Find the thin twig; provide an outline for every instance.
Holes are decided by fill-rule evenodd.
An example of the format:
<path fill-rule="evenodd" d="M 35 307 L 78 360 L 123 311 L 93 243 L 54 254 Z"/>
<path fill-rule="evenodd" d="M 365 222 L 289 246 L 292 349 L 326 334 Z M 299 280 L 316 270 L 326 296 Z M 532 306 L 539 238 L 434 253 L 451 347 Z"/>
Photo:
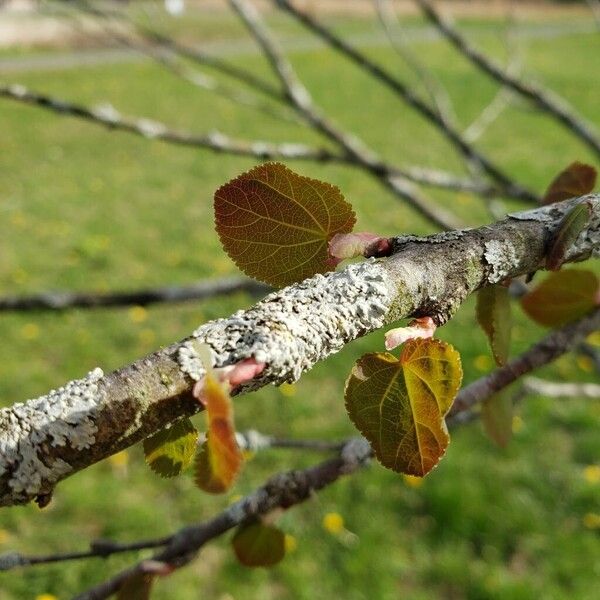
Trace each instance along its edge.
<path fill-rule="evenodd" d="M 569 383 L 549 381 L 535 377 L 526 377 L 523 382 L 523 388 L 526 393 L 541 395 L 550 398 L 577 398 L 600 399 L 600 385 L 592 383 Z"/>
<path fill-rule="evenodd" d="M 434 109 L 420 98 L 402 81 L 335 34 L 328 28 L 291 4 L 288 0 L 274 0 L 277 4 L 332 47 L 370 74 L 378 81 L 386 85 L 402 98 L 406 103 L 429 121 L 455 146 L 464 157 L 475 162 L 491 177 L 511 195 L 529 202 L 537 203 L 539 199 L 537 195 L 525 189 L 466 141 L 460 132 L 447 124 Z"/>
<path fill-rule="evenodd" d="M 431 222 L 444 229 L 456 229 L 462 225 L 455 216 L 439 207 L 431 205 L 397 169 L 393 178 L 387 165 L 381 161 L 374 151 L 366 146 L 362 140 L 338 127 L 315 105 L 308 90 L 300 80 L 294 69 L 273 37 L 253 4 L 245 0 L 229 0 L 230 5 L 239 16 L 262 50 L 272 69 L 279 79 L 291 104 L 311 126 L 334 143 L 359 166 L 373 175 L 397 195 L 405 200 Z"/>
<path fill-rule="evenodd" d="M 77 117 L 108 128 L 136 134 L 151 139 L 155 139 L 179 145 L 205 148 L 220 153 L 248 156 L 261 159 L 295 159 L 346 162 L 342 157 L 324 148 L 312 148 L 298 143 L 287 143 L 275 144 L 270 142 L 237 140 L 217 131 L 206 134 L 200 134 L 172 129 L 158 121 L 142 118 L 130 118 L 122 116 L 114 107 L 107 105 L 91 108 L 30 90 L 19 84 L 0 85 L 0 97 L 34 105 L 73 117 Z"/>
<path fill-rule="evenodd" d="M 600 137 L 592 125 L 579 116 L 569 104 L 554 92 L 537 84 L 525 81 L 507 71 L 469 43 L 448 20 L 439 13 L 430 0 L 416 0 L 425 15 L 457 50 L 481 70 L 501 84 L 508 87 L 529 100 L 536 106 L 560 123 L 584 142 L 600 157 Z"/>
<path fill-rule="evenodd" d="M 117 307 L 137 305 L 144 306 L 149 304 L 183 302 L 193 300 L 198 300 L 241 292 L 247 292 L 257 297 L 269 291 L 269 287 L 253 280 L 244 278 L 233 277 L 214 280 L 208 280 L 185 286 L 164 286 L 131 291 L 98 293 L 90 292 L 51 291 L 27 296 L 0 297 L 0 311 L 23 311 L 50 310 L 59 311 L 75 308 L 88 308 Z"/>

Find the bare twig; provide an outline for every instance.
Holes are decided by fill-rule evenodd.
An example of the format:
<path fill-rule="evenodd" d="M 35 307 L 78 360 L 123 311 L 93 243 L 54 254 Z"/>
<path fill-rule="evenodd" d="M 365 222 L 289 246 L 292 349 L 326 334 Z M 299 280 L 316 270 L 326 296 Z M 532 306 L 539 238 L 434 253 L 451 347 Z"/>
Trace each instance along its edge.
<path fill-rule="evenodd" d="M 56 310 L 60 311 L 73 308 L 94 308 L 139 305 L 143 306 L 156 303 L 183 302 L 193 300 L 200 300 L 221 295 L 226 295 L 244 291 L 256 295 L 265 294 L 270 288 L 265 285 L 250 279 L 233 277 L 216 280 L 208 280 L 185 286 L 167 286 L 124 292 L 92 293 L 88 292 L 50 291 L 28 296 L 0 297 L 0 311 Z"/>
<path fill-rule="evenodd" d="M 523 388 L 526 393 L 537 394 L 551 398 L 577 398 L 600 399 L 600 385 L 592 383 L 569 383 L 549 381 L 535 377 L 528 377 L 523 380 Z"/>
<path fill-rule="evenodd" d="M 457 397 L 450 412 L 450 416 L 469 409 L 476 403 L 511 384 L 524 375 L 539 367 L 549 363 L 577 346 L 586 336 L 600 328 L 600 307 L 586 317 L 555 330 L 520 356 L 511 360 L 503 367 L 496 370 L 490 374 L 463 388 Z"/>
<path fill-rule="evenodd" d="M 374 62 L 361 52 L 339 37 L 321 23 L 286 0 L 274 0 L 277 4 L 331 46 L 395 92 L 412 108 L 434 125 L 459 151 L 465 158 L 476 163 L 495 181 L 505 189 L 508 194 L 529 202 L 538 202 L 539 199 L 537 195 L 525 189 L 466 141 L 458 131 L 446 123 L 435 110 L 421 99 L 402 81 Z"/>
<path fill-rule="evenodd" d="M 508 87 L 529 100 L 536 106 L 566 127 L 569 131 L 577 136 L 600 157 L 600 138 L 592 125 L 586 122 L 581 116 L 577 115 L 572 107 L 562 98 L 552 91 L 530 82 L 526 82 L 505 70 L 491 59 L 475 48 L 464 38 L 450 22 L 439 13 L 430 0 L 416 0 L 425 15 L 438 29 L 455 48 L 481 70 L 501 84 Z"/>
<path fill-rule="evenodd" d="M 275 144 L 270 142 L 237 140 L 217 131 L 206 134 L 199 134 L 172 129 L 160 122 L 143 118 L 130 118 L 121 116 L 119 112 L 109 105 L 90 108 L 29 90 L 20 84 L 0 85 L 0 97 L 35 105 L 70 116 L 80 118 L 113 129 L 136 134 L 151 139 L 155 139 L 179 145 L 205 148 L 220 153 L 248 156 L 261 159 L 299 159 L 321 161 L 338 161 L 345 162 L 343 158 L 324 148 L 312 148 L 302 144 L 290 143 Z"/>
<path fill-rule="evenodd" d="M 240 17 L 262 50 L 272 69 L 279 79 L 291 104 L 310 125 L 337 145 L 359 166 L 373 175 L 397 195 L 405 200 L 431 222 L 444 229 L 457 229 L 462 225 L 455 216 L 439 207 L 431 205 L 397 169 L 393 177 L 388 166 L 369 148 L 361 140 L 336 126 L 314 103 L 309 92 L 300 80 L 292 66 L 270 33 L 253 4 L 245 0 L 229 0 L 230 4 Z"/>

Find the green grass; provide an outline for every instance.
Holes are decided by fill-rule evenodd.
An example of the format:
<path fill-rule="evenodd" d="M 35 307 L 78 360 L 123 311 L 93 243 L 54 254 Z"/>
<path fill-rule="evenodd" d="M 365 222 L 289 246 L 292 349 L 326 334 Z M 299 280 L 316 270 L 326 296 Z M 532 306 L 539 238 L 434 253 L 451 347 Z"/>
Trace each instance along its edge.
<path fill-rule="evenodd" d="M 335 597 L 351 599 L 474 599 L 593 598 L 600 571 L 600 536 L 584 524 L 587 513 L 600 513 L 600 484 L 585 479 L 584 468 L 599 461 L 600 406 L 589 401 L 528 398 L 519 410 L 522 424 L 508 450 L 497 450 L 475 423 L 456 432 L 446 458 L 418 489 L 410 486 L 400 477 L 375 465 L 327 490 L 308 503 L 280 516 L 280 525 L 297 539 L 298 548 L 272 571 L 239 568 L 225 538 L 206 547 L 194 564 L 157 584 L 156 599 L 307 599 Z M 0 164 L 0 290 L 4 295 L 50 289 L 127 289 L 236 273 L 212 229 L 211 195 L 218 186 L 254 163 L 250 160 L 167 146 L 3 101 L 0 116 L 3 149 Z M 307 465 L 318 458 L 287 451 L 264 452 L 250 462 L 235 489 L 225 498 L 208 497 L 195 489 L 189 473 L 175 480 L 161 481 L 144 466 L 140 448 L 132 448 L 126 469 L 107 460 L 62 483 L 48 509 L 27 506 L 0 510 L 0 549 L 40 553 L 84 549 L 91 538 L 105 537 L 123 541 L 162 534 L 215 513 L 235 495 L 247 493 L 276 470 Z M 100 364 L 107 371 L 184 336 L 205 320 L 227 315 L 252 301 L 246 295 L 202 303 L 135 310 L 72 311 L 64 314 L 3 314 L 0 319 L 0 397 L 3 405 L 38 395 Z M 178 81 L 146 62 L 10 77 L 29 86 L 88 103 L 110 101 L 125 114 L 141 114 L 200 132 L 216 127 L 240 137 L 319 142 L 311 132 L 236 107 Z M 429 164 L 459 171 L 461 167 L 445 141 L 386 90 L 327 50 L 296 53 L 292 60 L 320 103 L 387 157 L 399 163 Z M 280 435 L 341 438 L 353 434 L 342 403 L 343 383 L 352 363 L 363 352 L 382 347 L 382 332 L 354 343 L 307 375 L 289 392 L 270 387 L 236 402 L 237 426 Z M 518 102 L 495 123 L 481 143 L 507 170 L 541 191 L 556 172 L 574 159 L 593 162 L 586 149 L 549 121 Z M 526 69 L 559 91 L 590 119 L 599 121 L 600 78 L 591 57 L 600 53 L 598 36 L 574 35 L 528 42 Z M 359 230 L 426 233 L 429 226 L 365 175 L 340 167 L 295 163 L 292 168 L 337 184 L 357 209 Z M 40 567 L 0 576 L 1 600 L 25 600 L 45 592 L 64 599 L 130 563 L 132 556 Z M 422 43 L 415 48 L 444 81 L 454 99 L 461 124 L 466 125 L 496 91 L 442 43 Z M 484 337 L 475 325 L 471 300 L 439 335 L 460 349 L 468 382 L 492 367 Z M 479 199 L 431 191 L 431 198 L 458 211 L 472 225 L 488 219 Z M 566 356 L 542 373 L 556 379 L 594 380 L 590 365 Z M 517 307 L 514 353 L 524 349 L 544 331 L 528 324 Z M 322 529 L 322 516 L 331 511 L 340 513 L 350 534 L 335 536 Z M 392 51 L 374 46 L 367 52 L 401 74 L 404 70 Z M 264 63 L 254 55 L 235 59 L 258 72 L 266 72 Z M 477 40 L 500 55 L 501 45 L 483 33 Z"/>

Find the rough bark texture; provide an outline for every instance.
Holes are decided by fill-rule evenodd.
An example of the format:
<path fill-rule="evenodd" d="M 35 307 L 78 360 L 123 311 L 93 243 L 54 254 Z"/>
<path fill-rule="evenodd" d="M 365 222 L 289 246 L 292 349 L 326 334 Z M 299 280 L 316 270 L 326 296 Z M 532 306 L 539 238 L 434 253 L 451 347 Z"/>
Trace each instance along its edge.
<path fill-rule="evenodd" d="M 506 220 L 481 228 L 444 233 L 426 237 L 405 236 L 393 239 L 395 253 L 390 257 L 353 264 L 338 272 L 316 276 L 271 294 L 248 310 L 203 325 L 188 338 L 105 376 L 99 369 L 44 396 L 0 411 L 0 506 L 17 504 L 49 495 L 58 481 L 152 434 L 174 420 L 197 412 L 201 407 L 191 394 L 192 385 L 205 373 L 198 356 L 199 343 L 210 346 L 214 366 L 221 367 L 252 357 L 267 366 L 258 377 L 234 390 L 242 394 L 265 385 L 293 381 L 319 361 L 340 350 L 349 341 L 408 316 L 431 316 L 439 326 L 449 320 L 466 297 L 478 288 L 542 268 L 547 247 L 561 221 L 575 204 L 587 200 L 593 208 L 590 223 L 567 252 L 566 262 L 600 255 L 600 195 L 592 195 L 507 216 Z"/>

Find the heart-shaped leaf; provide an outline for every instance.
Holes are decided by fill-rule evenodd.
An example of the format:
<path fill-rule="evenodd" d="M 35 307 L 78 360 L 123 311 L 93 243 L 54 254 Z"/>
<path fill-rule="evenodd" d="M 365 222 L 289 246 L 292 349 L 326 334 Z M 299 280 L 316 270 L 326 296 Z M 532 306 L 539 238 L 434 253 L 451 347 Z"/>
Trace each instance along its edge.
<path fill-rule="evenodd" d="M 144 440 L 143 445 L 146 461 L 152 470 L 163 477 L 172 477 L 177 475 L 191 464 L 197 448 L 198 432 L 189 419 L 182 419 Z"/>
<path fill-rule="evenodd" d="M 284 286 L 328 270 L 328 242 L 335 234 L 351 232 L 355 222 L 355 214 L 337 187 L 296 173 L 279 163 L 267 163 L 256 167 L 234 179 L 217 190 L 214 200 L 216 229 L 225 250 L 240 269 L 249 276 L 276 286 Z"/>
<path fill-rule="evenodd" d="M 243 525 L 238 528 L 232 540 L 232 544 L 236 555 L 241 564 L 251 567 L 269 567 L 274 565 L 281 561 L 285 554 L 285 534 L 279 529 L 275 527 L 261 523 L 252 523 L 248 525 Z"/>
<path fill-rule="evenodd" d="M 481 417 L 484 428 L 489 437 L 499 446 L 503 448 L 507 446 L 512 436 L 513 406 L 512 400 L 508 393 L 505 391 L 493 395 L 483 401 L 481 407 Z"/>
<path fill-rule="evenodd" d="M 541 325 L 552 327 L 560 326 L 577 319 L 589 312 L 596 306 L 600 305 L 600 278 L 594 272 L 581 269 L 569 269 L 551 273 L 544 281 L 533 290 L 521 298 L 521 305 L 528 316 Z"/>
<path fill-rule="evenodd" d="M 558 270 L 561 266 L 567 252 L 577 239 L 581 233 L 588 225 L 590 221 L 592 213 L 592 207 L 590 202 L 582 202 L 571 209 L 562 221 L 550 245 L 546 260 L 546 267 L 550 270 Z"/>
<path fill-rule="evenodd" d="M 439 462 L 449 444 L 449 436 L 444 419 L 459 389 L 462 378 L 462 369 L 459 353 L 450 345 L 437 339 L 413 339 L 406 342 L 399 359 L 388 353 L 376 353 L 364 355 L 356 363 L 347 381 L 345 393 L 346 408 L 353 423 L 369 441 L 379 461 L 385 466 L 395 471 L 423 477 Z"/>
<path fill-rule="evenodd" d="M 233 417 L 233 408 L 228 389 L 228 384 L 219 382 L 209 370 L 203 379 L 202 400 L 206 408 L 208 424 L 207 439 L 197 454 L 195 468 L 195 480 L 198 487 L 207 492 L 215 494 L 222 493 L 229 489 L 239 474 L 243 461 L 242 453 L 236 441 Z"/>
<path fill-rule="evenodd" d="M 488 338 L 496 364 L 500 366 L 505 364 L 509 354 L 512 325 L 511 320 L 511 308 L 509 291 L 507 287 L 500 285 L 492 285 L 481 289 L 477 294 L 477 302 L 476 313 L 478 322 L 486 334 Z"/>
<path fill-rule="evenodd" d="M 545 194 L 542 201 L 543 204 L 548 204 L 587 194 L 593 191 L 596 182 L 597 172 L 595 168 L 589 165 L 578 162 L 574 162 L 565 169 L 552 181 Z"/>

